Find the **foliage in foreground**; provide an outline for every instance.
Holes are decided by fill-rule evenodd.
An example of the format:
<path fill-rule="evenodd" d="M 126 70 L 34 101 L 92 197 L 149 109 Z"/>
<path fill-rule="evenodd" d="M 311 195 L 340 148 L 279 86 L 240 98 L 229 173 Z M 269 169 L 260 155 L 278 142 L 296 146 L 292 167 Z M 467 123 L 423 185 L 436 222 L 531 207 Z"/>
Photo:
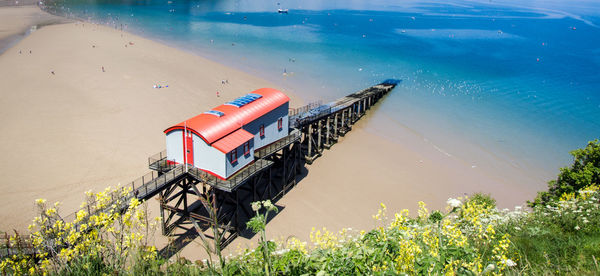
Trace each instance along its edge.
<path fill-rule="evenodd" d="M 288 275 L 315 274 L 349 275 L 364 274 L 374 275 L 401 274 L 464 274 L 470 275 L 523 274 L 589 274 L 599 273 L 596 256 L 600 256 L 600 210 L 598 186 L 591 186 L 576 193 L 568 194 L 546 206 L 539 206 L 528 212 L 517 206 L 513 211 L 496 209 L 493 199 L 488 196 L 478 194 L 468 199 L 448 199 L 448 213 L 428 212 L 422 202 L 417 217 L 410 218 L 406 209 L 387 219 L 385 204 L 374 218 L 382 224 L 369 232 L 357 232 L 347 229 L 334 233 L 325 230 L 312 232 L 310 245 L 293 238 L 279 244 L 271 256 L 274 273 Z M 247 250 L 229 262 L 225 271 L 237 274 L 251 275 L 264 273 L 261 268 L 262 258 L 258 250 Z"/>
<path fill-rule="evenodd" d="M 56 207 L 48 207 L 42 199 L 37 202 L 41 215 L 35 219 L 28 239 L 34 244 L 36 255 L 17 254 L 0 262 L 0 272 L 4 274 L 65 274 L 184 275 L 213 274 L 234 275 L 321 275 L 446 274 L 486 275 L 507 274 L 599 274 L 598 258 L 600 254 L 600 191 L 595 174 L 581 173 L 587 177 L 568 188 L 552 190 L 548 197 L 526 210 L 518 206 L 513 210 L 498 210 L 493 199 L 487 195 L 476 194 L 468 198 L 448 199 L 446 212 L 430 211 L 420 201 L 418 215 L 413 217 L 405 210 L 388 217 L 385 204 L 373 217 L 379 226 L 369 232 L 346 229 L 336 233 L 324 229 L 311 231 L 310 244 L 291 237 L 284 241 L 275 242 L 267 240 L 265 230 L 268 213 L 278 211 L 270 201 L 254 202 L 251 207 L 257 214 L 247 225 L 261 236 L 257 248 L 244 250 L 236 256 L 213 263 L 211 258 L 193 263 L 185 259 L 167 260 L 161 258 L 147 240 L 153 230 L 153 222 L 148 218 L 142 203 L 132 199 L 125 210 L 121 210 L 122 200 L 114 201 L 115 196 L 128 194 L 125 189 L 109 190 L 96 194 L 89 194 L 88 209 L 78 212 L 74 223 L 65 223 L 58 217 Z M 589 164 L 597 167 L 598 142 L 594 141 L 585 150 L 575 151 L 575 164 L 571 168 L 586 168 L 578 172 L 595 172 Z M 24 238 L 14 235 L 9 242 L 15 245 L 23 243 Z M 221 256 L 217 245 L 210 251 Z"/>
<path fill-rule="evenodd" d="M 572 274 L 576 275 L 587 274 L 599 274 L 600 270 L 598 260 L 600 256 L 600 194 L 598 185 L 592 185 L 578 191 L 563 194 L 558 200 L 551 200 L 544 206 L 535 206 L 531 212 L 508 221 L 498 230 L 511 233 L 512 250 L 522 258 L 518 268 L 523 271 L 535 274 Z"/>
<path fill-rule="evenodd" d="M 597 139 L 589 142 L 585 148 L 571 151 L 574 161 L 570 167 L 564 167 L 560 169 L 560 173 L 556 180 L 548 181 L 548 190 L 539 192 L 536 198 L 533 202 L 529 202 L 530 206 L 540 205 L 544 205 L 553 200 L 558 200 L 564 193 L 574 193 L 590 185 L 600 185 L 600 143 Z"/>
<path fill-rule="evenodd" d="M 135 198 L 125 202 L 130 191 L 125 188 L 109 189 L 98 193 L 87 193 L 87 201 L 82 204 L 82 209 L 75 214 L 72 222 L 65 222 L 58 214 L 58 203 L 48 207 L 45 200 L 40 199 L 35 202 L 40 214 L 29 227 L 29 237 L 25 239 L 17 235 L 10 237 L 10 247 L 21 252 L 5 259 L 0 264 L 0 272 L 4 274 L 56 274 L 60 275 L 101 274 L 112 274 L 127 271 L 133 274 L 143 273 L 157 268 L 159 264 L 157 256 L 156 247 L 148 245 L 148 239 L 152 234 L 155 223 L 148 218 L 145 206 Z"/>

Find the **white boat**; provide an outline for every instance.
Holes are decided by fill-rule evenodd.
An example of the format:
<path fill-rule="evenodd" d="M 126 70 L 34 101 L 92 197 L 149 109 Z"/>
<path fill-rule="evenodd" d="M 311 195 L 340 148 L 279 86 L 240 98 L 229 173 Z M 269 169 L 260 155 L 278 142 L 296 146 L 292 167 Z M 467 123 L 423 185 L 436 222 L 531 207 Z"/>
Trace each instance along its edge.
<path fill-rule="evenodd" d="M 287 14 L 288 13 L 288 9 L 278 9 L 278 13 L 283 13 Z"/>

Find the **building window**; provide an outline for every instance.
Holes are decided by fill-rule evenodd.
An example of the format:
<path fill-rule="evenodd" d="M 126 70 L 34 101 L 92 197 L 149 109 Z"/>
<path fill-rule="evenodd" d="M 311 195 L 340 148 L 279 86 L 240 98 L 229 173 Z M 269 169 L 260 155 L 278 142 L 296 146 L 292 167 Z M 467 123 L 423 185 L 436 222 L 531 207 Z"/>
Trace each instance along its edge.
<path fill-rule="evenodd" d="M 283 124 L 282 123 L 283 119 L 281 118 L 279 118 L 278 121 L 278 129 L 280 132 L 283 128 Z"/>
<path fill-rule="evenodd" d="M 230 163 L 234 163 L 237 162 L 237 149 L 238 148 L 234 149 L 230 152 Z"/>
<path fill-rule="evenodd" d="M 250 141 L 249 141 L 245 143 L 244 146 L 244 155 L 248 155 L 250 152 Z"/>
<path fill-rule="evenodd" d="M 264 137 L 265 136 L 265 132 L 264 125 L 261 125 L 259 130 L 260 136 L 260 137 Z"/>

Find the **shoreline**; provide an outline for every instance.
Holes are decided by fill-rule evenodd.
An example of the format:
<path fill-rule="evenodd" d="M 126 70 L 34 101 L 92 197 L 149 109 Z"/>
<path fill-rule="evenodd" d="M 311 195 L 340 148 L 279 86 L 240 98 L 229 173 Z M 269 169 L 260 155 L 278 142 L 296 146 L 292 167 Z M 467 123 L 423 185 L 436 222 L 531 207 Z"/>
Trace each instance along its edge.
<path fill-rule="evenodd" d="M 0 136 L 4 157 L 0 158 L 5 178 L 3 185 L 6 191 L 2 198 L 9 208 L 0 213 L 0 229 L 23 228 L 33 219 L 33 202 L 37 198 L 63 202 L 61 213 L 69 213 L 77 209 L 87 190 L 102 191 L 105 187 L 130 182 L 148 172 L 146 158 L 164 148 L 163 129 L 175 123 L 261 86 L 273 86 L 270 82 L 238 69 L 224 66 L 208 58 L 105 26 L 81 21 L 67 24 L 46 26 L 19 41 L 0 56 L 0 74 L 15 76 L 4 85 L 10 93 L 0 102 L 6 134 Z M 380 102 L 366 114 L 340 142 L 309 166 L 309 173 L 277 204 L 286 208 L 268 224 L 269 237 L 294 235 L 305 241 L 312 226 L 338 230 L 345 227 L 366 228 L 372 225 L 371 216 L 382 202 L 388 205 L 390 214 L 405 208 L 415 211 L 421 199 L 435 209 L 445 208 L 446 199 L 476 192 L 492 193 L 501 207 L 509 207 L 535 195 L 535 187 L 520 187 L 520 183 L 505 183 L 462 164 L 424 151 L 423 142 L 403 142 L 371 133 L 369 123 L 379 116 Z M 191 244 L 180 254 L 195 259 L 205 253 L 197 245 Z M 238 237 L 227 250 L 254 242 L 256 237 L 250 240 Z M 153 216 L 158 215 L 158 201 L 149 201 L 149 210 Z M 300 94 L 291 93 L 293 107 L 303 100 Z M 169 238 L 156 234 L 157 244 L 165 245 Z M 34 50 L 32 54 L 19 54 L 17 47 Z M 170 85 L 165 89 L 153 89 L 152 85 L 157 83 Z M 226 86 L 221 84 L 221 79 L 227 79 L 233 84 Z M 221 90 L 221 97 L 215 97 L 214 90 Z M 29 135 L 29 129 L 44 136 Z M 289 93 L 290 88 L 281 90 Z"/>
<path fill-rule="evenodd" d="M 16 5 L 9 5 L 7 1 L 0 1 L 0 26 L 4 27 L 0 29 L 0 55 L 16 45 L 23 39 L 40 27 L 51 25 L 67 23 L 73 21 L 65 17 L 53 15 L 42 10 L 37 6 L 35 1 L 25 1 Z"/>

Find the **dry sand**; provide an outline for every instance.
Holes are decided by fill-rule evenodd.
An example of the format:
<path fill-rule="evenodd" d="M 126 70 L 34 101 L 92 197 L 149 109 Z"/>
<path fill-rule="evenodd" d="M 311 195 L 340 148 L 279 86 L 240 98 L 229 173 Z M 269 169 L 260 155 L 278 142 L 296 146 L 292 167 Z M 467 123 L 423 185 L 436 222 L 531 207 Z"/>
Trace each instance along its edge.
<path fill-rule="evenodd" d="M 40 28 L 0 55 L 0 75 L 2 79 L 0 103 L 0 153 L 1 195 L 0 230 L 24 229 L 34 215 L 33 201 L 38 198 L 63 202 L 62 213 L 74 211 L 84 198 L 83 193 L 88 190 L 101 190 L 108 186 L 131 181 L 147 172 L 147 157 L 165 148 L 165 140 L 162 131 L 172 125 L 256 88 L 274 86 L 264 80 L 191 54 L 116 30 L 87 23 L 71 23 Z M 503 207 L 513 206 L 533 197 L 536 188 L 543 188 L 543 184 L 520 187 L 510 177 L 498 178 L 474 169 L 459 160 L 445 157 L 414 137 L 402 143 L 377 136 L 366 130 L 371 116 L 378 116 L 375 106 L 341 141 L 309 167 L 309 174 L 277 204 L 285 208 L 268 225 L 269 237 L 285 237 L 293 235 L 306 240 L 312 227 L 368 229 L 374 225 L 370 215 L 376 213 L 380 202 L 387 203 L 390 213 L 405 208 L 415 210 L 419 200 L 429 203 L 433 209 L 443 209 L 447 198 L 478 192 L 492 193 Z M 194 260 L 203 257 L 203 250 L 194 242 L 182 250 L 182 255 Z M 248 245 L 250 240 L 238 238 L 227 250 Z M 149 210 L 154 214 L 159 213 L 156 201 L 150 200 Z M 158 248 L 166 244 L 167 238 L 157 235 Z M 293 106 L 302 102 L 291 94 Z M 229 85 L 221 85 L 221 79 L 229 79 Z M 169 88 L 153 89 L 155 83 Z M 12 8 L 0 8 L 0 15 L 7 10 Z M 218 89 L 222 97 L 215 97 Z"/>

